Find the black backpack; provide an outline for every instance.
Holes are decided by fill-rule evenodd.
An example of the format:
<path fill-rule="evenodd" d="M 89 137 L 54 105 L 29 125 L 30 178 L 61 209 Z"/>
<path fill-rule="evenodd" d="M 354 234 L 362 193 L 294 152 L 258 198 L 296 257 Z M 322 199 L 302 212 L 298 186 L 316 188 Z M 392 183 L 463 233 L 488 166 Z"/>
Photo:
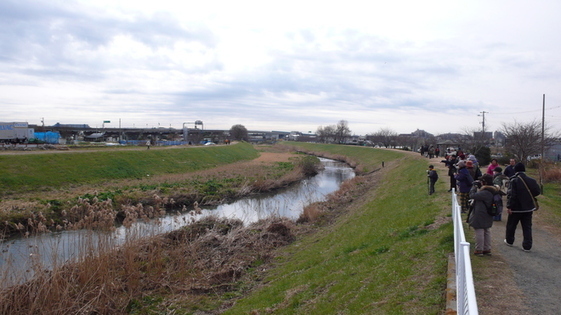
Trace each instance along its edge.
<path fill-rule="evenodd" d="M 490 207 L 487 208 L 487 213 L 491 216 L 495 216 L 499 214 L 502 207 L 502 198 L 500 194 L 498 193 L 493 195 L 493 201 Z"/>

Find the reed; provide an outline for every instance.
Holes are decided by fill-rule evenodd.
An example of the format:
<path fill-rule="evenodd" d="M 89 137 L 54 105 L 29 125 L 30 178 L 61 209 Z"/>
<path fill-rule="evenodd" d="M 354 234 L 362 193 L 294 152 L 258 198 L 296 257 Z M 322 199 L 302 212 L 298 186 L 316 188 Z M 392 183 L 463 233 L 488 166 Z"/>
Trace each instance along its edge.
<path fill-rule="evenodd" d="M 161 311 L 172 311 L 178 306 L 159 297 L 164 296 L 171 300 L 181 295 L 182 309 L 198 310 L 202 299 L 216 307 L 219 300 L 212 301 L 214 297 L 239 285 L 238 280 L 246 274 L 248 270 L 270 261 L 274 248 L 288 244 L 294 240 L 294 224 L 285 219 L 273 218 L 244 227 L 240 221 L 208 217 L 179 230 L 146 239 L 131 238 L 116 248 L 110 239 L 100 238 L 86 238 L 79 243 L 88 252 L 76 262 L 52 266 L 49 270 L 37 263 L 33 280 L 0 290 L 0 314 L 124 314 L 154 307 Z M 208 296 L 202 298 L 203 293 Z"/>

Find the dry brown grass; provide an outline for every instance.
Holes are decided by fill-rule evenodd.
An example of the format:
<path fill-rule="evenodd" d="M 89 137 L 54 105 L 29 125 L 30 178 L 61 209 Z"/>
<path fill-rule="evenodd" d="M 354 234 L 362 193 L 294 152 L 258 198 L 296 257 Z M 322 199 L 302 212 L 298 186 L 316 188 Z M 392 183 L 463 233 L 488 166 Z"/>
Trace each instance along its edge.
<path fill-rule="evenodd" d="M 0 314 L 123 314 L 149 306 L 144 298 L 162 296 L 173 297 L 155 306 L 161 311 L 174 309 L 173 300 L 181 300 L 182 307 L 197 307 L 189 304 L 200 300 L 201 295 L 214 295 L 234 289 L 237 281 L 252 267 L 257 266 L 270 260 L 274 248 L 288 244 L 294 240 L 293 223 L 285 219 L 271 219 L 258 222 L 245 228 L 239 221 L 214 218 L 206 218 L 185 228 L 146 240 L 129 242 L 115 250 L 105 248 L 100 254 L 86 256 L 79 262 L 59 267 L 47 272 L 43 271 L 39 265 L 35 271 L 38 276 L 32 281 L 0 291 Z M 104 247 L 104 243 L 97 245 Z"/>
<path fill-rule="evenodd" d="M 561 169 L 558 164 L 546 164 L 544 168 L 543 177 L 545 182 L 557 182 L 557 183 L 561 182 Z"/>
<path fill-rule="evenodd" d="M 332 210 L 340 208 L 344 205 L 349 204 L 355 199 L 360 197 L 367 187 L 371 187 L 370 185 L 377 177 L 371 174 L 366 176 L 358 176 L 344 182 L 340 186 L 338 190 L 328 195 L 325 201 L 311 204 L 304 208 L 303 212 L 298 219 L 296 223 L 302 223 L 309 222 L 322 224 L 328 222 L 338 215 L 338 213 L 334 213 Z"/>

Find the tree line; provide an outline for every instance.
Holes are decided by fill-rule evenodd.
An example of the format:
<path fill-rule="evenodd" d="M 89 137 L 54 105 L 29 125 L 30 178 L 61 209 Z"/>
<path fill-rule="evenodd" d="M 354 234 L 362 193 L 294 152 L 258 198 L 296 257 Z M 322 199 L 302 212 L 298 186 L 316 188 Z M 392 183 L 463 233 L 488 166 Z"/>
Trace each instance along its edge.
<path fill-rule="evenodd" d="M 525 161 L 531 156 L 539 156 L 542 151 L 542 147 L 546 151 L 561 140 L 560 133 L 551 131 L 548 127 L 543 127 L 543 138 L 542 135 L 542 124 L 536 121 L 525 123 L 516 122 L 512 123 L 503 123 L 499 131 L 505 136 L 506 140 L 502 148 L 503 153 L 520 161 Z M 379 131 L 368 134 L 365 138 L 374 145 L 389 148 L 404 148 L 413 150 L 425 144 L 436 144 L 435 136 L 426 138 L 412 135 L 408 136 L 399 135 L 394 131 L 389 128 L 381 128 Z M 486 137 L 486 133 L 470 130 L 464 132 L 451 140 L 455 145 L 460 147 L 465 151 L 475 153 L 483 151 L 489 151 L 489 147 L 494 145 L 493 139 Z"/>

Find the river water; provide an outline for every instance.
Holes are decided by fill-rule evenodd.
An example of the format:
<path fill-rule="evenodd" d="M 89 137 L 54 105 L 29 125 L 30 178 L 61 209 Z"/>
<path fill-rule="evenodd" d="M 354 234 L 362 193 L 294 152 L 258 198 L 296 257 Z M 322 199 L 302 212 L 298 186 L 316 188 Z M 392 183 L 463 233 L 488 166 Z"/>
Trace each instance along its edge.
<path fill-rule="evenodd" d="M 139 221 L 128 227 L 120 226 L 115 231 L 109 232 L 93 231 L 89 230 L 67 231 L 43 234 L 27 238 L 18 238 L 0 243 L 0 287 L 4 287 L 30 279 L 36 270 L 49 269 L 53 266 L 59 266 L 67 262 L 79 259 L 85 255 L 94 254 L 101 243 L 105 246 L 117 246 L 127 241 L 172 231 L 207 216 L 214 215 L 222 217 L 242 220 L 246 225 L 253 222 L 273 216 L 297 219 L 308 204 L 324 200 L 328 194 L 338 190 L 341 183 L 354 177 L 354 171 L 347 164 L 327 159 L 319 158 L 324 167 L 316 176 L 306 179 L 287 188 L 242 199 L 215 207 L 201 207 L 201 213 L 196 215 L 189 213 L 171 214 L 164 217 L 148 221 Z"/>

